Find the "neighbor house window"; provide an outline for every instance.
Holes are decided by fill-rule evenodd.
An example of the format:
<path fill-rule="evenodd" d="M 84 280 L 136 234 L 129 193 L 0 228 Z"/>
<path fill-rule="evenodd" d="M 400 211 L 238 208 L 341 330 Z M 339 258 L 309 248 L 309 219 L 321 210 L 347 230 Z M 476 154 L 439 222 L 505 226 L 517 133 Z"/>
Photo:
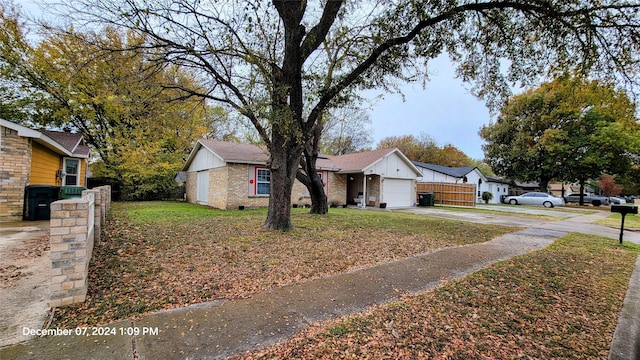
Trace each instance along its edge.
<path fill-rule="evenodd" d="M 270 195 L 270 171 L 267 169 L 257 169 L 256 174 L 256 195 Z"/>
<path fill-rule="evenodd" d="M 79 181 L 79 160 L 75 159 L 64 159 L 64 172 L 65 174 L 63 180 L 63 186 L 78 186 L 79 184 L 78 179 Z"/>

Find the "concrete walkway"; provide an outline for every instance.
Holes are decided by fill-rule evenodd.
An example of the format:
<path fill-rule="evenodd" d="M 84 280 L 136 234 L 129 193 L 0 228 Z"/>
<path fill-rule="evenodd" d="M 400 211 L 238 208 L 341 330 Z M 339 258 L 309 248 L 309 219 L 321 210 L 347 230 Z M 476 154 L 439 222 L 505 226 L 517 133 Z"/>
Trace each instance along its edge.
<path fill-rule="evenodd" d="M 403 294 L 429 290 L 448 280 L 463 276 L 501 260 L 543 248 L 568 231 L 581 231 L 592 218 L 579 219 L 575 217 L 555 223 L 555 228 L 546 228 L 542 224 L 483 243 L 443 249 L 426 254 L 320 279 L 278 288 L 271 291 L 257 294 L 250 298 L 233 301 L 217 301 L 148 315 L 137 321 L 123 321 L 95 329 L 89 329 L 80 336 L 72 334 L 36 338 L 28 342 L 0 350 L 0 359 L 133 359 L 211 359 L 224 358 L 243 351 L 266 346 L 282 341 L 312 323 L 361 311 L 372 305 L 384 303 L 398 298 Z M 80 333 L 85 329 L 76 329 Z"/>
<path fill-rule="evenodd" d="M 49 234 L 49 221 L 17 221 L 15 222 L 0 222 L 0 269 L 5 280 L 0 288 L 0 347 L 28 340 L 30 336 L 22 334 L 21 327 L 25 326 L 38 328 L 42 326 L 49 311 L 51 271 L 51 263 L 49 252 L 42 249 L 41 253 L 33 254 L 34 246 L 39 245 L 35 240 Z"/>

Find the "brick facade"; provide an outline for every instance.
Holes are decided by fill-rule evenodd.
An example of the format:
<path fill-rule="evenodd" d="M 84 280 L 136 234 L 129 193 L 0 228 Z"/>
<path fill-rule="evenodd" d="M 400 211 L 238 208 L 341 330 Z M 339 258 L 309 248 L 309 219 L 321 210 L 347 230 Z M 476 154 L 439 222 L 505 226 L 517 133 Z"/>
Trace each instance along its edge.
<path fill-rule="evenodd" d="M 25 187 L 29 184 L 29 177 L 31 165 L 31 148 L 29 139 L 19 136 L 17 131 L 4 127 L 0 127 L 0 219 L 5 220 L 21 220 L 22 216 Z"/>
<path fill-rule="evenodd" d="M 227 199 L 229 195 L 226 191 L 221 191 L 221 189 L 226 189 L 228 185 L 229 181 L 229 167 L 218 167 L 220 168 L 209 169 L 209 180 L 208 199 L 209 205 L 215 208 L 224 209 L 227 207 Z"/>
<path fill-rule="evenodd" d="M 247 208 L 257 208 L 268 207 L 269 196 L 249 195 L 249 173 L 251 166 L 247 164 L 233 164 L 208 170 L 209 174 L 209 184 L 208 205 L 215 208 L 230 210 L 243 206 Z M 346 176 L 332 172 L 328 172 L 328 202 L 341 205 L 346 203 Z M 303 184 L 296 180 L 292 189 L 291 202 L 297 205 L 309 205 L 311 201 L 306 188 Z M 197 172 L 188 172 L 186 184 L 187 202 L 197 203 Z"/>

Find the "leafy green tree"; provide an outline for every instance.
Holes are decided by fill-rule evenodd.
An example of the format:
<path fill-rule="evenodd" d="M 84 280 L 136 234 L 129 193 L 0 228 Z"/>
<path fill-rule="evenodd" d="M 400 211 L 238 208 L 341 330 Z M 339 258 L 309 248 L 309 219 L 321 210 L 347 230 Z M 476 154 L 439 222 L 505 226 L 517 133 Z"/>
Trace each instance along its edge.
<path fill-rule="evenodd" d="M 32 105 L 38 100 L 38 96 L 29 90 L 29 85 L 21 76 L 13 64 L 22 60 L 21 56 L 29 47 L 25 40 L 22 29 L 24 25 L 15 15 L 20 10 L 10 3 L 0 3 L 0 44 L 4 44 L 0 47 L 0 118 L 6 119 L 15 122 L 28 124 L 30 117 L 34 110 Z"/>
<path fill-rule="evenodd" d="M 128 199 L 147 199 L 164 197 L 176 187 L 174 178 L 195 141 L 202 136 L 215 133 L 215 122 L 224 117 L 224 112 L 209 107 L 201 98 L 191 98 L 179 88 L 186 86 L 197 89 L 197 82 L 192 76 L 174 66 L 149 62 L 141 53 L 125 49 L 144 42 L 143 38 L 132 33 L 125 35 L 110 28 L 101 34 L 83 34 L 72 31 L 46 36 L 33 48 L 21 37 L 20 28 L 16 26 L 11 42 L 6 35 L 1 45 L 3 62 L 38 99 L 33 105 L 34 111 L 29 114 L 30 121 L 45 126 L 68 127 L 81 133 L 99 156 L 92 167 L 96 169 L 95 176 L 114 178 L 121 183 L 124 197 Z M 16 17 L 2 15 L 2 25 L 16 23 Z M 107 47 L 121 51 L 103 51 Z M 9 27 L 4 27 L 5 35 Z"/>
<path fill-rule="evenodd" d="M 483 146 L 486 160 L 497 173 L 504 176 L 525 181 L 537 180 L 542 189 L 546 189 L 549 181 L 555 179 L 572 182 L 579 181 L 583 189 L 586 180 L 599 177 L 603 172 L 614 174 L 622 173 L 628 169 L 634 154 L 638 154 L 638 139 L 640 135 L 640 128 L 635 117 L 636 108 L 623 91 L 614 89 L 613 85 L 597 81 L 588 81 L 581 77 L 561 76 L 552 82 L 546 83 L 534 90 L 528 91 L 511 99 L 502 110 L 496 122 L 482 128 L 479 133 L 488 143 Z"/>
<path fill-rule="evenodd" d="M 474 94 L 485 97 L 490 104 L 508 95 L 508 82 L 536 81 L 534 75 L 546 73 L 553 69 L 576 69 L 607 74 L 616 72 L 629 81 L 636 80 L 640 43 L 640 6 L 636 0 L 619 0 L 614 2 L 570 0 L 557 1 L 511 0 L 478 1 L 450 0 L 420 1 L 404 0 L 391 3 L 383 1 L 336 1 L 310 2 L 299 0 L 194 2 L 185 0 L 166 2 L 103 0 L 68 0 L 69 16 L 139 31 L 146 35 L 146 41 L 136 48 L 149 51 L 155 59 L 170 62 L 197 72 L 210 83 L 203 89 L 191 89 L 192 93 L 230 106 L 250 120 L 270 152 L 271 193 L 265 227 L 273 229 L 288 229 L 292 226 L 290 218 L 290 193 L 302 159 L 311 170 L 317 157 L 322 129 L 322 118 L 325 111 L 343 102 L 345 96 L 356 90 L 370 88 L 396 89 L 397 81 L 418 81 L 427 79 L 426 62 L 448 51 L 461 79 L 474 83 Z"/>

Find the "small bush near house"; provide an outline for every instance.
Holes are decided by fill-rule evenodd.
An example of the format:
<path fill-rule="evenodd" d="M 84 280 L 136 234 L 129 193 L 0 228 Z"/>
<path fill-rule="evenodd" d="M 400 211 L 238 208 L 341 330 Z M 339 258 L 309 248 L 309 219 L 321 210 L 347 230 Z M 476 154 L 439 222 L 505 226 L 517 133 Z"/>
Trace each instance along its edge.
<path fill-rule="evenodd" d="M 490 192 L 485 191 L 485 192 L 482 193 L 482 200 L 486 203 L 484 204 L 488 204 L 489 201 L 493 199 L 493 194 Z"/>

